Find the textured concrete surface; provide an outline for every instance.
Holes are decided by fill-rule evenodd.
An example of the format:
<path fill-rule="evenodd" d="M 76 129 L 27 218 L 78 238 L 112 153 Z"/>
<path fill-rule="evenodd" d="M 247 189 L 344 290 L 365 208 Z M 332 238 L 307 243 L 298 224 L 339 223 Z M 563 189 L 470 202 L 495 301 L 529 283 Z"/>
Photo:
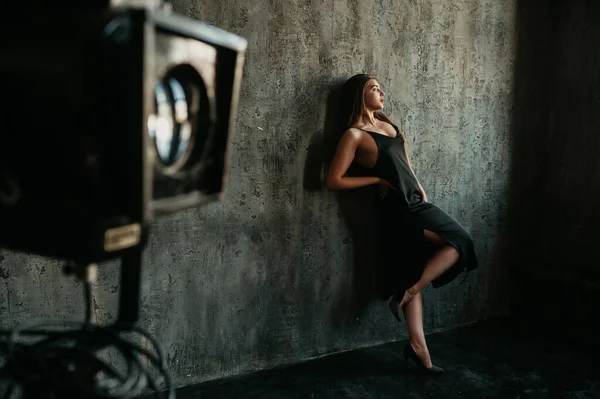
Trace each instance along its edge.
<path fill-rule="evenodd" d="M 425 289 L 425 322 L 427 332 L 445 329 L 505 311 L 506 278 L 497 246 L 506 212 L 506 195 L 511 163 L 510 131 L 515 43 L 515 2 L 487 0 L 315 1 L 204 1 L 174 0 L 174 9 L 248 38 L 249 47 L 231 156 L 231 174 L 225 201 L 182 213 L 156 222 L 150 239 L 144 271 L 142 321 L 165 346 L 176 384 L 181 385 L 294 362 L 328 353 L 405 338 L 405 324 L 397 325 L 382 302 L 372 293 L 372 237 L 368 224 L 369 204 L 366 191 L 341 196 L 324 189 L 319 147 L 328 121 L 328 100 L 335 83 L 361 71 L 377 75 L 387 95 L 387 112 L 407 134 L 414 165 L 430 200 L 458 219 L 472 234 L 482 267 L 461 285 L 457 282 L 439 290 Z M 81 317 L 81 289 L 60 275 L 60 263 L 1 251 L 0 262 L 0 319 L 5 327 L 33 317 Z M 95 311 L 99 323 L 115 318 L 117 277 L 115 265 L 105 265 L 102 270 Z"/>

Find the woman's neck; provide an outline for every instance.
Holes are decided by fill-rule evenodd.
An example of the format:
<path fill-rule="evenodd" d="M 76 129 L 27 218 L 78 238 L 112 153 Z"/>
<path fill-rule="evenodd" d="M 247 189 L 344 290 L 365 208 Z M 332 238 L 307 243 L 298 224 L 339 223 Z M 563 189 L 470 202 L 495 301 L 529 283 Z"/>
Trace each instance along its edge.
<path fill-rule="evenodd" d="M 364 111 L 358 121 L 360 125 L 365 125 L 376 126 L 376 122 L 377 118 L 375 117 L 375 113 L 374 111 L 370 111 L 366 110 L 368 111 Z"/>

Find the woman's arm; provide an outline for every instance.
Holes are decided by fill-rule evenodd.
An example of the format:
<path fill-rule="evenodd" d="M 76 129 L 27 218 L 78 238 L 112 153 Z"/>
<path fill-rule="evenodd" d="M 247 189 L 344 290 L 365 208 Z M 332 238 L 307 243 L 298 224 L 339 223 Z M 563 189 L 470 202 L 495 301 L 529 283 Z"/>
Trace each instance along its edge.
<path fill-rule="evenodd" d="M 336 152 L 330 166 L 326 181 L 327 188 L 331 190 L 341 190 L 352 189 L 366 186 L 381 183 L 382 179 L 378 177 L 347 177 L 345 175 L 353 160 L 360 140 L 360 135 L 350 129 L 345 132 L 337 146 Z"/>

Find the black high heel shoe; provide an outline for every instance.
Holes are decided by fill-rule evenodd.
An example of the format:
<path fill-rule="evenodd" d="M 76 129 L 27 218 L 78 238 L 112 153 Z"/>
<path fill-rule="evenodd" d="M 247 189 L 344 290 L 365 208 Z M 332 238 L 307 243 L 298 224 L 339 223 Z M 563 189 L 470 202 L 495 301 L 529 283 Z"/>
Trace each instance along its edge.
<path fill-rule="evenodd" d="M 405 347 L 403 353 L 406 363 L 410 357 L 414 361 L 418 368 L 420 370 L 427 375 L 431 375 L 433 376 L 440 375 L 444 373 L 444 369 L 440 367 L 434 365 L 430 368 L 425 367 L 425 366 L 412 347 L 409 342 Z"/>

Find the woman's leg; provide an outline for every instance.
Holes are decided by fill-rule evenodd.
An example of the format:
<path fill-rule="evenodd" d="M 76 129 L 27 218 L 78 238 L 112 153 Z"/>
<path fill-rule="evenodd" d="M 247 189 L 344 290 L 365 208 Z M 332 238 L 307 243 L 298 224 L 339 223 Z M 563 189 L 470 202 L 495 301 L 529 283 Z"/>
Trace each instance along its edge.
<path fill-rule="evenodd" d="M 442 246 L 426 264 L 421 277 L 417 283 L 407 290 L 400 302 L 400 307 L 402 307 L 409 303 L 417 293 L 420 293 L 423 288 L 433 280 L 441 275 L 453 265 L 456 263 L 459 258 L 458 252 L 453 246 L 449 245 L 438 235 L 428 230 L 425 230 L 425 238 L 434 243 Z"/>
<path fill-rule="evenodd" d="M 426 343 L 423 324 L 423 306 L 422 301 L 423 301 L 421 292 L 419 292 L 414 296 L 413 300 L 406 304 L 403 309 L 408 330 L 410 340 L 409 342 L 416 353 L 423 362 L 424 366 L 428 368 L 432 367 L 432 363 Z"/>

